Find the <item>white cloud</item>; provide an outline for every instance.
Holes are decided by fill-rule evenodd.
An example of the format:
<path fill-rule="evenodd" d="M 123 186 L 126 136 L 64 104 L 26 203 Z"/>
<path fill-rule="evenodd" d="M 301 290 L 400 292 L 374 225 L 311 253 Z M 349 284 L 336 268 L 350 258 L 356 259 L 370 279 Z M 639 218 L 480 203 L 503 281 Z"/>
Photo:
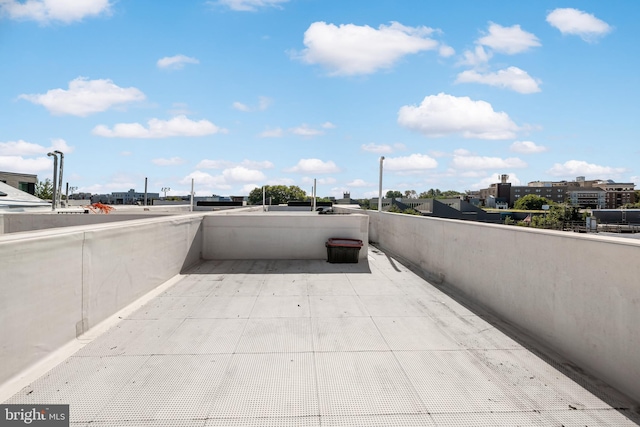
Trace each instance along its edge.
<path fill-rule="evenodd" d="M 492 184 L 500 182 L 500 174 L 493 174 L 484 178 L 480 181 L 473 184 L 469 187 L 473 190 L 477 190 L 487 188 Z M 508 182 L 515 186 L 521 185 L 521 181 L 515 173 L 508 173 Z"/>
<path fill-rule="evenodd" d="M 225 160 L 213 160 L 205 159 L 196 164 L 196 169 L 231 169 L 239 166 L 250 169 L 270 169 L 274 167 L 273 163 L 269 161 L 255 161 L 246 159 L 239 163 L 234 162 Z"/>
<path fill-rule="evenodd" d="M 465 51 L 463 54 L 463 59 L 459 63 L 459 65 L 467 65 L 475 67 L 482 65 L 488 62 L 491 58 L 493 54 L 491 52 L 487 52 L 482 46 L 476 46 L 475 51 Z"/>
<path fill-rule="evenodd" d="M 196 164 L 196 169 L 222 169 L 233 166 L 233 162 L 228 161 L 224 160 L 213 160 L 205 159 Z"/>
<path fill-rule="evenodd" d="M 540 91 L 539 85 L 540 81 L 532 78 L 527 72 L 512 66 L 494 73 L 480 73 L 474 70 L 468 70 L 458 74 L 455 83 L 478 83 L 510 89 L 517 92 L 525 94 L 535 93 Z"/>
<path fill-rule="evenodd" d="M 408 173 L 427 170 L 436 168 L 438 164 L 436 160 L 428 155 L 420 154 L 411 154 L 411 155 L 403 157 L 388 158 L 384 160 L 383 165 L 384 170 L 399 172 L 404 172 Z"/>
<path fill-rule="evenodd" d="M 345 184 L 349 187 L 354 187 L 358 188 L 363 187 L 371 187 L 377 184 L 373 183 L 370 183 L 365 181 L 361 179 L 356 179 L 352 181 Z"/>
<path fill-rule="evenodd" d="M 613 29 L 607 23 L 586 12 L 571 8 L 558 8 L 549 13 L 545 19 L 548 23 L 559 30 L 564 34 L 578 35 L 584 40 L 588 42 L 593 41 L 609 33 Z"/>
<path fill-rule="evenodd" d="M 290 0 L 219 0 L 215 1 L 210 1 L 206 3 L 213 5 L 219 5 L 227 7 L 235 11 L 256 11 L 261 8 L 270 7 L 280 7 L 280 5 L 289 1 Z"/>
<path fill-rule="evenodd" d="M 518 168 L 523 168 L 527 167 L 527 163 L 518 158 L 508 158 L 504 159 L 497 157 L 476 156 L 465 154 L 455 154 L 450 164 L 451 167 L 457 170 L 478 170 L 495 169 Z"/>
<path fill-rule="evenodd" d="M 188 104 L 184 103 L 177 102 L 172 104 L 172 108 L 167 112 L 172 116 L 185 115 L 189 115 L 193 113 L 188 109 Z"/>
<path fill-rule="evenodd" d="M 178 182 L 184 185 L 190 185 L 193 178 L 194 186 L 202 192 L 204 188 L 210 192 L 226 192 L 232 189 L 234 185 L 241 184 L 244 192 L 248 194 L 252 190 L 260 185 L 254 184 L 254 182 L 263 182 L 266 178 L 264 174 L 259 170 L 255 170 L 242 166 L 233 166 L 223 170 L 221 174 L 217 175 L 213 175 L 199 170 L 195 170 Z"/>
<path fill-rule="evenodd" d="M 249 184 L 245 184 L 241 187 L 240 194 L 245 195 L 252 193 L 250 192 L 256 188 L 260 188 L 262 187 L 261 183 L 260 185 L 255 183 L 247 183 Z"/>
<path fill-rule="evenodd" d="M 59 21 L 66 24 L 77 21 L 80 21 L 86 17 L 98 16 L 102 14 L 109 14 L 111 5 L 109 0 L 29 0 L 25 1 L 11 0 L 0 0 L 0 15 L 7 15 L 9 18 L 19 20 L 32 20 L 44 23 Z"/>
<path fill-rule="evenodd" d="M 365 144 L 361 145 L 361 149 L 364 151 L 376 153 L 385 154 L 391 153 L 394 151 L 392 146 L 387 144 L 382 144 L 368 143 L 370 144 Z"/>
<path fill-rule="evenodd" d="M 232 107 L 233 108 L 239 111 L 245 112 L 249 112 L 252 111 L 251 107 L 248 106 L 248 105 L 235 101 L 237 102 L 233 102 Z"/>
<path fill-rule="evenodd" d="M 454 55 L 455 54 L 455 50 L 451 47 L 446 45 L 440 45 L 439 50 L 439 55 L 442 57 L 449 57 Z"/>
<path fill-rule="evenodd" d="M 252 107 L 246 104 L 237 101 L 232 104 L 232 108 L 244 112 L 263 111 L 267 109 L 271 105 L 273 101 L 268 97 L 260 96 L 258 99 L 258 104 L 256 107 Z"/>
<path fill-rule="evenodd" d="M 336 127 L 337 126 L 328 121 L 321 125 L 322 128 L 327 129 L 335 129 Z"/>
<path fill-rule="evenodd" d="M 319 159 L 301 159 L 296 166 L 285 170 L 287 172 L 304 173 L 308 174 L 317 173 L 331 173 L 340 172 L 340 170 L 337 166 L 333 161 L 329 161 L 325 162 Z"/>
<path fill-rule="evenodd" d="M 613 177 L 617 177 L 626 172 L 626 168 L 617 168 L 592 164 L 583 161 L 575 160 L 569 160 L 562 164 L 558 163 L 554 164 L 552 168 L 546 172 L 552 175 L 561 177 L 574 178 L 578 176 L 595 176 L 601 179 L 607 179 Z"/>
<path fill-rule="evenodd" d="M 49 151 L 47 148 L 41 145 L 27 142 L 22 140 L 18 140 L 19 141 L 0 142 L 0 155 L 5 156 L 20 156 L 24 155 L 28 156 L 46 153 Z"/>
<path fill-rule="evenodd" d="M 186 163 L 186 160 L 183 159 L 179 157 L 173 157 L 168 159 L 160 158 L 154 159 L 153 158 L 152 163 L 159 166 L 169 166 L 180 165 Z"/>
<path fill-rule="evenodd" d="M 64 139 L 58 138 L 56 139 L 52 139 L 51 142 L 52 142 L 51 147 L 49 150 L 50 151 L 58 150 L 66 154 L 66 153 L 70 153 L 74 151 L 74 147 L 68 145 Z"/>
<path fill-rule="evenodd" d="M 34 174 L 44 171 L 52 171 L 53 167 L 52 159 L 50 157 L 26 158 L 19 156 L 10 156 L 0 155 L 0 170 L 8 172 Z"/>
<path fill-rule="evenodd" d="M 288 186 L 292 185 L 296 185 L 296 181 L 290 178 L 275 178 L 267 181 L 265 185 L 272 185 L 270 186 L 277 185 L 284 185 Z"/>
<path fill-rule="evenodd" d="M 182 69 L 185 64 L 199 64 L 199 60 L 195 58 L 180 54 L 175 56 L 167 57 L 163 57 L 157 61 L 157 67 L 163 69 Z"/>
<path fill-rule="evenodd" d="M 336 183 L 337 181 L 336 179 L 331 177 L 326 177 L 328 178 L 322 178 L 316 179 L 317 186 L 318 185 L 332 185 Z M 313 184 L 314 180 L 314 178 L 310 177 L 303 177 L 301 181 L 305 184 Z"/>
<path fill-rule="evenodd" d="M 544 146 L 540 146 L 531 141 L 517 141 L 510 145 L 510 151 L 526 154 L 530 154 L 539 153 L 543 152 L 548 151 L 548 148 Z"/>
<path fill-rule="evenodd" d="M 330 75 L 355 75 L 370 74 L 382 69 L 388 69 L 400 60 L 403 56 L 427 50 L 436 50 L 440 44 L 429 37 L 435 30 L 425 27 L 409 27 L 393 21 L 390 25 L 381 25 L 376 29 L 369 26 L 360 26 L 353 24 L 345 24 L 338 26 L 321 22 L 313 22 L 304 34 L 304 44 L 306 48 L 298 55 L 303 61 L 309 64 L 318 64 L 328 69 Z"/>
<path fill-rule="evenodd" d="M 260 96 L 258 99 L 258 110 L 263 111 L 267 109 L 272 105 L 273 101 L 271 98 Z"/>
<path fill-rule="evenodd" d="M 192 137 L 202 136 L 220 133 L 226 133 L 227 130 L 219 127 L 207 120 L 194 121 L 189 119 L 185 116 L 177 116 L 169 120 L 152 119 L 148 121 L 148 129 L 138 123 L 121 123 L 117 124 L 111 129 L 104 125 L 97 126 L 93 129 L 92 133 L 99 136 L 107 137 L 130 138 L 163 138 L 179 136 Z"/>
<path fill-rule="evenodd" d="M 441 93 L 437 95 L 426 96 L 419 106 L 402 106 L 398 113 L 398 123 L 402 126 L 421 133 L 429 137 L 439 137 L 452 134 L 461 134 L 466 138 L 493 139 L 491 140 L 513 138 L 519 129 L 505 112 L 495 112 L 490 104 L 484 101 L 474 101 L 467 97 L 457 97 Z"/>
<path fill-rule="evenodd" d="M 245 159 L 239 164 L 241 165 L 249 168 L 256 169 L 271 169 L 275 166 L 272 162 L 268 161 L 254 161 Z"/>
<path fill-rule="evenodd" d="M 515 54 L 523 52 L 533 47 L 542 46 L 538 38 L 533 34 L 521 29 L 519 25 L 515 25 L 510 27 L 503 27 L 492 22 L 489 27 L 489 34 L 479 39 L 476 43 L 489 47 L 495 51 L 506 54 Z"/>
<path fill-rule="evenodd" d="M 108 79 L 90 80 L 84 77 L 79 77 L 69 82 L 69 90 L 59 89 L 53 89 L 44 94 L 23 94 L 18 97 L 43 106 L 53 114 L 58 115 L 72 115 L 84 117 L 94 113 L 105 111 L 116 105 L 145 100 L 145 95 L 138 89 L 133 87 L 127 88 L 121 88 Z"/>
<path fill-rule="evenodd" d="M 51 139 L 52 144 L 48 147 L 41 145 L 28 142 L 23 140 L 4 142 L 0 142 L 0 155 L 7 156 L 31 156 L 48 153 L 57 150 L 66 154 L 67 153 L 73 152 L 73 147 L 69 146 L 64 139 Z"/>
<path fill-rule="evenodd" d="M 184 177 L 180 182 L 181 184 L 186 185 L 190 185 L 193 178 L 194 186 L 204 187 L 210 190 L 216 189 L 221 190 L 227 190 L 231 188 L 231 185 L 227 184 L 223 176 L 214 176 L 210 174 L 197 170 Z"/>
<path fill-rule="evenodd" d="M 264 138 L 278 138 L 283 136 L 284 135 L 284 131 L 280 128 L 276 128 L 272 129 L 267 129 L 259 134 L 259 137 Z"/>
<path fill-rule="evenodd" d="M 262 181 L 267 177 L 261 171 L 249 169 L 240 165 L 235 167 L 224 170 L 222 175 L 227 183 L 245 182 L 256 181 Z"/>
<path fill-rule="evenodd" d="M 325 133 L 321 130 L 315 129 L 310 127 L 306 124 L 302 124 L 302 125 L 295 128 L 289 129 L 290 132 L 296 135 L 308 137 L 323 135 Z"/>

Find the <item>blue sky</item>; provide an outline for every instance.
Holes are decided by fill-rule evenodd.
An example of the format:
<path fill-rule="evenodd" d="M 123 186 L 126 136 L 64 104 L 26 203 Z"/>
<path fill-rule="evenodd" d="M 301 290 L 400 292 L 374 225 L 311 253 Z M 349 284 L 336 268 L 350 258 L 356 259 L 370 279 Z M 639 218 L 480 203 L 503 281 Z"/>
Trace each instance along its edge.
<path fill-rule="evenodd" d="M 620 182 L 639 182 L 640 90 L 640 1 L 488 1 L 374 0 L 365 1 L 309 0 L 0 0 L 0 170 L 37 174 L 40 180 L 52 176 L 52 159 L 47 152 L 57 149 L 65 153 L 64 181 L 81 191 L 104 193 L 134 189 L 142 192 L 146 176 L 151 193 L 168 186 L 168 195 L 188 194 L 193 178 L 197 195 L 247 195 L 251 189 L 267 184 L 297 185 L 309 193 L 316 178 L 319 196 L 340 196 L 346 190 L 354 197 L 377 197 L 379 156 L 385 156 L 383 190 L 476 190 L 498 181 L 498 174 L 509 174 L 511 183 L 523 185 L 534 180 L 611 179 Z"/>

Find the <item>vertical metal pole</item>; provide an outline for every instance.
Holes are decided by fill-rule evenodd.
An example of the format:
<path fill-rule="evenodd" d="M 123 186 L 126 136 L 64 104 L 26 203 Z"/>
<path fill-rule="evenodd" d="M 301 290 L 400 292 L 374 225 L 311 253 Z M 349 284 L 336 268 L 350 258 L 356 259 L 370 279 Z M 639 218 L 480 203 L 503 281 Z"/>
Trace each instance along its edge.
<path fill-rule="evenodd" d="M 144 198 L 144 206 L 147 206 L 147 193 L 148 179 L 149 178 L 145 177 Z"/>
<path fill-rule="evenodd" d="M 57 159 L 57 155 L 49 151 L 48 156 L 53 156 L 54 160 L 53 173 L 53 179 L 52 200 L 52 211 L 55 211 L 56 207 L 57 193 L 56 194 L 57 186 L 57 174 L 58 170 Z"/>
<path fill-rule="evenodd" d="M 67 208 L 69 205 L 69 184 L 67 181 L 66 186 L 66 196 L 65 198 L 66 202 L 65 204 Z"/>
<path fill-rule="evenodd" d="M 64 154 L 60 151 L 55 149 L 54 153 L 60 154 L 59 175 L 58 185 L 57 200 L 57 207 L 61 207 L 62 186 L 63 178 L 63 168 Z"/>
<path fill-rule="evenodd" d="M 314 177 L 313 194 L 313 211 L 317 210 L 316 209 L 316 193 L 317 195 L 316 186 L 316 180 Z"/>
<path fill-rule="evenodd" d="M 192 178 L 191 182 L 191 186 L 190 203 L 190 212 L 193 212 L 194 202 L 194 179 Z"/>
<path fill-rule="evenodd" d="M 382 208 L 382 191 L 383 171 L 383 162 L 385 158 L 386 157 L 382 156 L 380 157 L 379 178 L 379 189 L 378 196 L 379 194 L 378 201 L 378 212 L 381 212 Z"/>

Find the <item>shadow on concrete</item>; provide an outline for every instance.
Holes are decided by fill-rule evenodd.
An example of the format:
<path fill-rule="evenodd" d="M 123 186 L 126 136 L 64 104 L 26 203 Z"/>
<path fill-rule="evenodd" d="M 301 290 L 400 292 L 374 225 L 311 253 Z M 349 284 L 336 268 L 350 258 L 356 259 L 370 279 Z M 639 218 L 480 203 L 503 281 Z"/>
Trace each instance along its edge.
<path fill-rule="evenodd" d="M 325 260 L 203 260 L 198 264 L 185 268 L 182 274 L 288 274 L 342 274 L 346 273 L 353 274 L 371 274 L 371 270 L 367 260 L 360 259 L 358 263 L 330 263 Z"/>

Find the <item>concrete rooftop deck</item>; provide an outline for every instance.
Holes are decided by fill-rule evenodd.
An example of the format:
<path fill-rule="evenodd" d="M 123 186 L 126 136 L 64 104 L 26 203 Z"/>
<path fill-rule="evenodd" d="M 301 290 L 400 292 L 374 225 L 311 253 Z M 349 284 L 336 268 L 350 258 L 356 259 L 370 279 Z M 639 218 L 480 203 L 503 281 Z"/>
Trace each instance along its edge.
<path fill-rule="evenodd" d="M 9 399 L 6 403 L 70 404 L 71 426 L 545 426 L 635 426 L 639 419 L 622 398 L 596 386 L 561 360 L 551 360 L 527 349 L 490 316 L 476 314 L 374 247 L 370 249 L 367 262 L 356 264 L 330 264 L 323 261 L 206 261 L 191 269 L 185 276 Z"/>

